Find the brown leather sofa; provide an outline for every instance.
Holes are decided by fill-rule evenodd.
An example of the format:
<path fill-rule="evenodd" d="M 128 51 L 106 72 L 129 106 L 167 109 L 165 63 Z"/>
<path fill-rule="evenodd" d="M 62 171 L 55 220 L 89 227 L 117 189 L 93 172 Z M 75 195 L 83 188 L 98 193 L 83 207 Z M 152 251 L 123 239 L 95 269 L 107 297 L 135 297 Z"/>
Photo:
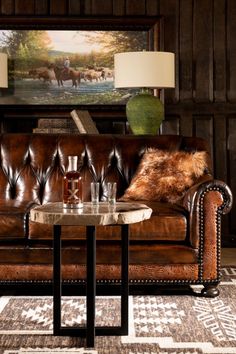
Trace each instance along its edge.
<path fill-rule="evenodd" d="M 142 155 L 147 147 L 151 147 L 173 151 L 181 150 L 188 151 L 210 151 L 207 142 L 200 138 L 176 136 L 87 135 L 1 134 L 0 139 L 1 156 L 0 187 L 0 285 L 5 287 L 9 285 L 18 286 L 50 284 L 52 279 L 52 227 L 30 221 L 28 212 L 36 205 L 62 200 L 62 178 L 66 168 L 69 155 L 79 155 L 81 171 L 84 183 L 83 188 L 84 200 L 90 200 L 90 182 L 94 180 L 101 182 L 102 188 L 101 200 L 106 200 L 105 186 L 107 181 L 118 181 L 118 197 L 122 196 L 136 170 Z M 132 285 L 176 285 L 203 284 L 202 294 L 215 297 L 218 293 L 217 285 L 220 280 L 221 217 L 231 209 L 232 196 L 229 188 L 224 182 L 212 179 L 210 162 L 208 172 L 193 186 L 189 189 L 181 203 L 175 204 L 156 202 L 144 202 L 154 210 L 151 219 L 130 226 L 130 281 Z M 97 278 L 99 284 L 113 284 L 120 279 L 120 244 L 119 239 L 120 227 L 97 227 Z M 85 227 L 62 227 L 63 240 L 63 277 L 65 284 L 84 284 L 85 274 Z"/>

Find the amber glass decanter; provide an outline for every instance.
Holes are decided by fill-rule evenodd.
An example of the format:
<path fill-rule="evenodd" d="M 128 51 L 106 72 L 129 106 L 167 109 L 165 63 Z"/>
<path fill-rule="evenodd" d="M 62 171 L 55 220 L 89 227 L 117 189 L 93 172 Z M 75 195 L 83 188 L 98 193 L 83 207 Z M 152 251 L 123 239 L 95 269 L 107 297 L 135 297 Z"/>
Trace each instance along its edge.
<path fill-rule="evenodd" d="M 80 174 L 77 169 L 77 165 L 78 157 L 76 156 L 68 156 L 69 163 L 68 166 L 66 174 L 65 173 L 63 181 L 64 185 L 63 202 L 63 207 L 66 208 L 72 209 L 77 208 L 82 208 L 83 206 L 82 195 L 82 179 Z"/>

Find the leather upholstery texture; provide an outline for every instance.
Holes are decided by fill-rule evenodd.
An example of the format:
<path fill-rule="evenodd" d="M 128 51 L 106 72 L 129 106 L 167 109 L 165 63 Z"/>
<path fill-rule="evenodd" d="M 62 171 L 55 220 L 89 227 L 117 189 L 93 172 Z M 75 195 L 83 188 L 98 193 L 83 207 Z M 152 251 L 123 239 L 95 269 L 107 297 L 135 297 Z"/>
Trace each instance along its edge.
<path fill-rule="evenodd" d="M 1 258 L 0 271 L 0 280 L 49 280 L 52 275 L 52 227 L 30 221 L 29 216 L 30 209 L 37 205 L 58 201 L 62 201 L 62 179 L 67 167 L 69 154 L 78 156 L 79 166 L 83 180 L 83 201 L 90 201 L 90 183 L 95 180 L 101 184 L 101 201 L 107 201 L 107 181 L 117 181 L 118 198 L 122 196 L 130 182 L 146 149 L 150 147 L 172 151 L 184 150 L 189 152 L 206 151 L 208 158 L 208 167 L 205 175 L 200 178 L 197 184 L 188 190 L 183 200 L 175 204 L 144 201 L 154 210 L 150 220 L 130 225 L 130 275 L 132 280 L 180 281 L 201 282 L 219 280 L 220 251 L 220 217 L 231 209 L 232 195 L 230 189 L 224 182 L 213 180 L 211 158 L 208 144 L 204 139 L 174 135 L 146 136 L 122 135 L 12 134 L 1 134 L 0 139 L 1 156 L 0 167 L 0 251 Z M 120 275 L 120 226 L 98 226 L 97 231 L 97 279 L 117 279 Z M 85 228 L 64 226 L 62 230 L 63 246 L 63 278 L 68 279 L 83 279 L 85 258 Z"/>

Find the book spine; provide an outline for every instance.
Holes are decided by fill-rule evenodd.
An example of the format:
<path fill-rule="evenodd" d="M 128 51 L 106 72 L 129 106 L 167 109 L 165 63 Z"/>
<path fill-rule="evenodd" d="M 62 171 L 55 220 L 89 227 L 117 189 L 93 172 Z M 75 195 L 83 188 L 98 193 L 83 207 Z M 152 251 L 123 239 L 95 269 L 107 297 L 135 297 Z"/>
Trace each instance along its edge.
<path fill-rule="evenodd" d="M 78 130 L 76 129 L 75 131 L 73 128 L 73 130 L 65 128 L 35 128 L 34 130 L 33 128 L 33 133 L 50 133 L 59 134 L 63 133 L 68 134 L 78 134 Z"/>
<path fill-rule="evenodd" d="M 78 129 L 81 134 L 86 134 L 87 132 L 79 118 L 79 117 L 74 109 L 71 113 L 71 115 Z"/>
<path fill-rule="evenodd" d="M 98 131 L 95 124 L 92 119 L 88 111 L 77 111 L 78 117 L 79 115 L 80 120 L 84 127 L 87 133 L 94 134 L 98 134 Z"/>
<path fill-rule="evenodd" d="M 61 119 L 56 118 L 54 119 L 50 119 L 40 118 L 38 121 L 38 128 L 76 128 L 76 126 L 73 120 L 67 118 Z"/>

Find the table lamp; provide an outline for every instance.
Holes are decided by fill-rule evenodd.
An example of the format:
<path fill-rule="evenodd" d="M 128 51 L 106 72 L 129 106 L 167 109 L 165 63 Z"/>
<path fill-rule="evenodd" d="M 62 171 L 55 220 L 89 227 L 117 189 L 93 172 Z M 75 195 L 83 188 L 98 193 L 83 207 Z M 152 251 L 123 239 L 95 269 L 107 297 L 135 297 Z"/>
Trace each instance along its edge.
<path fill-rule="evenodd" d="M 115 88 L 141 88 L 141 92 L 130 98 L 126 106 L 126 111 L 127 119 L 134 134 L 149 134 L 154 135 L 158 133 L 158 130 L 164 117 L 164 106 L 160 99 L 156 96 L 152 95 L 150 89 L 173 88 L 175 85 L 174 54 L 169 52 L 147 51 L 139 52 L 127 52 L 115 54 L 114 59 Z"/>
<path fill-rule="evenodd" d="M 7 54 L 3 53 L 0 53 L 0 88 L 7 88 L 8 86 L 8 63 Z"/>

